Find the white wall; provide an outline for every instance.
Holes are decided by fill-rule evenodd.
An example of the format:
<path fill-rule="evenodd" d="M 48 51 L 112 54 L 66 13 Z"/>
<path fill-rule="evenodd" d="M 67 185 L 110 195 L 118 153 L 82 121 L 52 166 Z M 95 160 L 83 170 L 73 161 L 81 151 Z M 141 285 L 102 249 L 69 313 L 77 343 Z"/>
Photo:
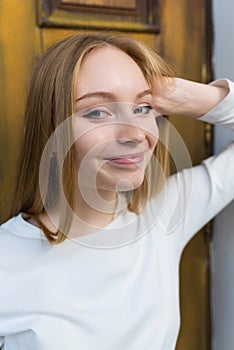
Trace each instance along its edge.
<path fill-rule="evenodd" d="M 212 350 L 230 350 L 234 349 L 234 202 L 229 206 L 215 219 L 214 226 L 214 235 L 212 249 L 212 313 L 213 321 Z M 213 9 L 214 31 L 215 40 L 213 61 L 216 80 L 225 76 L 234 81 L 234 0 L 213 0 Z M 229 141 L 234 139 L 233 133 L 220 127 L 215 129 L 215 152 L 217 152 L 225 146 Z"/>

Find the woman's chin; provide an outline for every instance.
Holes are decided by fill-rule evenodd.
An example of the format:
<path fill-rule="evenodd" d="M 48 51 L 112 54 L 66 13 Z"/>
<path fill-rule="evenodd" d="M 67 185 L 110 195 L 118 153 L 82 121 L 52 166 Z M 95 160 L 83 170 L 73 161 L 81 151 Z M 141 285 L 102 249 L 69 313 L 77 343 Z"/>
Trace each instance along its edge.
<path fill-rule="evenodd" d="M 127 179 L 121 179 L 116 185 L 116 192 L 125 192 L 134 190 L 138 188 L 142 185 L 143 181 L 143 179 L 139 179 L 138 181 L 131 181 Z"/>
<path fill-rule="evenodd" d="M 141 176 L 143 177 L 137 179 L 133 179 L 123 178 L 119 180 L 114 183 L 110 184 L 111 185 L 106 187 L 109 187 L 105 189 L 110 190 L 116 192 L 126 192 L 134 190 L 140 187 L 142 184 L 144 180 L 144 176 Z"/>
<path fill-rule="evenodd" d="M 141 169 L 141 171 L 137 171 L 137 173 L 125 174 L 121 174 L 121 176 L 117 176 L 120 174 L 108 173 L 103 173 L 96 177 L 96 185 L 99 190 L 105 190 L 113 192 L 123 192 L 135 190 L 141 186 L 144 180 L 144 173 Z"/>

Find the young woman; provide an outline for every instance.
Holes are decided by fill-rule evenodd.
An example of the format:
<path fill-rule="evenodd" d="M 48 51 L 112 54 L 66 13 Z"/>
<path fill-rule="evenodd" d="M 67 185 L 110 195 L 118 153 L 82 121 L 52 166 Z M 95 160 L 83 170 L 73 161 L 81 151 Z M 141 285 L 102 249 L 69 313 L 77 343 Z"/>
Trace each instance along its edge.
<path fill-rule="evenodd" d="M 43 55 L 32 76 L 25 116 L 25 130 L 14 200 L 8 221 L 1 225 L 0 244 L 0 344 L 6 350 L 96 349 L 171 350 L 175 348 L 180 322 L 179 309 L 178 276 L 180 257 L 184 247 L 194 234 L 234 198 L 234 147 L 231 143 L 223 152 L 206 160 L 199 166 L 188 168 L 168 177 L 168 151 L 176 164 L 184 156 L 189 167 L 189 158 L 182 141 L 167 120 L 159 115 L 179 114 L 185 118 L 190 116 L 215 124 L 222 124 L 234 129 L 234 84 L 224 79 L 207 85 L 170 77 L 171 71 L 162 58 L 141 43 L 129 38 L 98 33 L 71 37 L 54 45 Z M 168 146 L 168 133 L 171 129 L 180 147 L 179 159 L 174 153 L 174 147 Z"/>

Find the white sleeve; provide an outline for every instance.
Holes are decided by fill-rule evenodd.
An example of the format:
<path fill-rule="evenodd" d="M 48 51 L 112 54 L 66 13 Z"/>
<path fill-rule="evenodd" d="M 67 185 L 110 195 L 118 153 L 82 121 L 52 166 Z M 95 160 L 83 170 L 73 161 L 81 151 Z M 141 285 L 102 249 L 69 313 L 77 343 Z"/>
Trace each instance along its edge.
<path fill-rule="evenodd" d="M 223 79 L 212 82 L 211 85 L 219 86 L 229 88 L 229 92 L 228 94 L 220 103 L 199 119 L 206 122 L 213 124 L 220 125 L 227 127 L 233 130 L 234 132 L 234 82 L 233 82 L 229 80 L 228 80 Z"/>
<path fill-rule="evenodd" d="M 167 197 L 166 200 L 167 204 L 165 208 L 170 208 L 164 215 L 164 224 L 166 224 L 167 234 L 177 234 L 182 240 L 182 249 L 192 237 L 197 232 L 226 206 L 234 199 L 234 144 L 232 144 L 219 154 L 209 158 L 200 165 L 190 169 L 186 169 L 172 177 L 168 183 Z"/>
<path fill-rule="evenodd" d="M 172 176 L 169 180 L 164 190 L 165 200 L 164 210 L 162 219 L 168 235 L 172 234 L 176 234 L 180 242 L 181 252 L 187 243 L 193 236 L 198 231 L 227 205 L 234 199 L 234 143 L 231 143 L 227 148 L 217 155 L 213 156 L 202 162 L 202 164 L 189 169 L 186 169 Z M 222 124 L 229 127 L 234 130 L 234 83 L 223 80 L 213 84 L 228 84 L 230 91 L 223 101 L 215 107 L 200 119 L 211 123 Z"/>

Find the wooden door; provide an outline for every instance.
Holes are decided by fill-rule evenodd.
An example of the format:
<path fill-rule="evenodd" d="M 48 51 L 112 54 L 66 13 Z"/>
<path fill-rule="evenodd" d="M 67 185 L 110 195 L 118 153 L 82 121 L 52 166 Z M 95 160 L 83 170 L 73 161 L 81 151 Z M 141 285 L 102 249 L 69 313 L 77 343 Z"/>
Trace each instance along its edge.
<path fill-rule="evenodd" d="M 26 0 L 22 1 L 14 0 L 1 0 L 0 5 L 0 122 L 0 194 L 1 206 L 0 218 L 3 222 L 5 218 L 5 209 L 10 200 L 10 196 L 15 174 L 15 165 L 19 147 L 19 140 L 22 133 L 22 118 L 26 87 L 30 71 L 35 61 L 45 49 L 55 42 L 74 33 L 98 30 L 117 30 L 142 40 L 158 50 L 172 61 L 178 69 L 179 75 L 189 79 L 206 82 L 211 80 L 211 21 L 210 0 L 108 0 Z M 187 245 L 183 256 L 181 266 L 181 303 L 182 325 L 176 350 L 210 350 L 209 284 L 209 258 L 210 224 Z M 193 163 L 199 163 L 202 158 L 211 152 L 212 130 L 208 125 L 189 119 L 180 119 L 172 115 L 171 119 L 183 137 L 190 152 Z"/>

